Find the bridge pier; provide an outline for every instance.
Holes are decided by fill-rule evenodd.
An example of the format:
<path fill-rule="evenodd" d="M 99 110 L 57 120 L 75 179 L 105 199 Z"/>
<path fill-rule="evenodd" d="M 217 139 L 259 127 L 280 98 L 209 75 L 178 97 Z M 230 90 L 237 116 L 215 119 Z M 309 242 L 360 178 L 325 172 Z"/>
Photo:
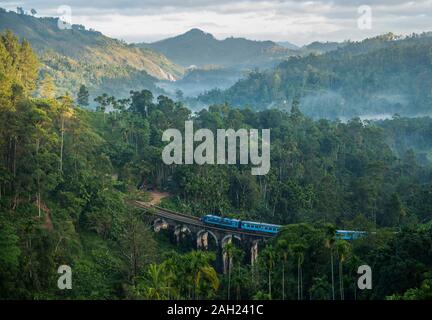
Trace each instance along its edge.
<path fill-rule="evenodd" d="M 203 249 L 208 250 L 208 232 L 199 232 L 197 235 L 197 249 Z"/>
<path fill-rule="evenodd" d="M 253 267 L 255 264 L 258 258 L 258 241 L 253 241 L 250 249 L 251 259 L 251 266 Z"/>

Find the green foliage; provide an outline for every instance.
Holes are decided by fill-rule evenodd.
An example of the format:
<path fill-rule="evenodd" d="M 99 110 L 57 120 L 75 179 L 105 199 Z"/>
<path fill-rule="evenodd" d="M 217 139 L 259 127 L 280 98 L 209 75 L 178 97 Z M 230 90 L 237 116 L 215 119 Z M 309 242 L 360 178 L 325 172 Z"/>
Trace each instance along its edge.
<path fill-rule="evenodd" d="M 419 288 L 413 288 L 408 290 L 402 295 L 393 295 L 386 298 L 389 300 L 431 300 L 432 298 L 432 281 L 429 273 L 429 276 L 424 280 Z"/>
<path fill-rule="evenodd" d="M 144 276 L 137 279 L 137 284 L 134 290 L 136 297 L 141 298 L 155 300 L 164 300 L 176 298 L 197 299 L 206 299 L 213 298 L 219 287 L 219 279 L 215 270 L 210 263 L 215 260 L 214 254 L 197 251 L 192 251 L 184 255 L 180 255 L 176 253 L 172 253 L 169 258 L 159 265 L 154 264 L 150 264 Z"/>
<path fill-rule="evenodd" d="M 0 40 L 0 299 L 211 299 L 215 298 L 252 299 L 421 299 L 430 297 L 431 243 L 431 168 L 428 160 L 420 158 L 417 151 L 429 149 L 429 119 L 418 122 L 398 117 L 384 122 L 364 122 L 354 119 L 345 123 L 325 120 L 313 121 L 302 114 L 299 102 L 294 99 L 292 112 L 271 109 L 259 112 L 235 109 L 226 104 L 214 105 L 193 115 L 183 104 L 145 90 L 131 91 L 129 98 L 118 98 L 104 93 L 97 97 L 98 111 L 94 112 L 75 106 L 70 95 L 57 93 L 57 97 L 35 98 L 37 63 L 31 50 L 8 32 Z M 209 213 L 283 224 L 281 233 L 260 250 L 258 261 L 251 267 L 238 244 L 226 245 L 222 250 L 229 258 L 228 275 L 219 275 L 220 265 L 213 253 L 185 249 L 185 254 L 171 253 L 168 241 L 162 245 L 153 234 L 146 216 L 127 205 L 124 199 L 145 198 L 144 189 L 164 189 L 173 195 L 166 202 L 173 209 L 199 216 Z M 194 129 L 243 128 L 272 128 L 271 170 L 267 176 L 252 176 L 248 165 L 216 166 L 166 166 L 161 159 L 163 131 L 169 128 L 183 129 L 185 121 L 194 118 Z M 354 285 L 359 264 L 369 264 L 373 269 L 373 291 L 358 292 Z M 73 291 L 62 291 L 57 288 L 57 268 L 65 263 L 73 269 Z M 367 237 L 350 243 L 335 238 L 335 228 L 348 228 L 368 231 Z M 403 143 L 414 137 L 425 139 L 411 150 Z"/>
<path fill-rule="evenodd" d="M 21 252 L 20 247 L 19 249 L 18 242 L 19 238 L 16 233 L 12 226 L 6 222 L 1 221 L 0 229 L 0 253 L 1 251 L 0 260 L 0 266 L 1 270 L 5 271 L 9 268 L 16 268 L 18 265 Z"/>
<path fill-rule="evenodd" d="M 12 32 L 8 30 L 4 33 L 0 34 L 0 102 L 5 107 L 11 98 L 17 99 L 20 94 L 27 94 L 35 88 L 38 71 L 38 61 L 31 48 L 28 42 L 24 40 L 21 42 L 14 36 Z"/>

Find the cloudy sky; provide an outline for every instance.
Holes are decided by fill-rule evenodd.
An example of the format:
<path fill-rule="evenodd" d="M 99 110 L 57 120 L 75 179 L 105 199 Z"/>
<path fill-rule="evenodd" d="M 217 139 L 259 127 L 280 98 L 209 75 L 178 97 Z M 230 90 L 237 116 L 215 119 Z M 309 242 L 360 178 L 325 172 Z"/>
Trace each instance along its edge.
<path fill-rule="evenodd" d="M 38 11 L 38 16 L 59 16 L 59 7 L 66 5 L 72 9 L 72 23 L 81 24 L 100 31 L 109 36 L 132 42 L 149 42 L 180 34 L 192 28 L 198 28 L 211 33 L 220 39 L 231 36 L 262 40 L 287 41 L 300 45 L 316 40 L 325 41 L 340 41 L 348 39 L 357 40 L 391 31 L 398 34 L 406 34 L 414 32 L 432 31 L 432 0 L 334 0 L 330 1 L 286 0 L 124 0 L 31 0 L 20 1 L 0 0 L 0 7 L 15 9 L 18 5 L 27 10 L 34 8 Z M 366 21 L 369 12 L 358 9 L 368 5 L 371 10 L 372 21 L 371 29 Z"/>

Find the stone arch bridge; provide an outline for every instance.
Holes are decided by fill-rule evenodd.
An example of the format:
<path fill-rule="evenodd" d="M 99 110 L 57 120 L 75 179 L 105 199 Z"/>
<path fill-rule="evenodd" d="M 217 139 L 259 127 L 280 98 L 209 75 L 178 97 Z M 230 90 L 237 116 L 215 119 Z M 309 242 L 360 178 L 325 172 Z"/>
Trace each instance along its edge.
<path fill-rule="evenodd" d="M 134 201 L 136 207 L 143 209 L 148 213 L 152 215 L 152 226 L 155 232 L 166 230 L 173 232 L 174 238 L 178 243 L 187 236 L 192 236 L 196 241 L 197 249 L 209 249 L 209 241 L 213 241 L 220 252 L 226 243 L 237 241 L 241 243 L 243 248 L 250 248 L 247 253 L 250 257 L 250 261 L 253 266 L 256 261 L 258 256 L 258 244 L 273 237 L 272 235 L 246 231 L 238 229 L 227 229 L 216 226 L 205 224 L 197 217 L 191 216 L 176 212 L 140 201 Z M 226 257 L 222 256 L 223 260 L 224 271 L 226 271 Z"/>

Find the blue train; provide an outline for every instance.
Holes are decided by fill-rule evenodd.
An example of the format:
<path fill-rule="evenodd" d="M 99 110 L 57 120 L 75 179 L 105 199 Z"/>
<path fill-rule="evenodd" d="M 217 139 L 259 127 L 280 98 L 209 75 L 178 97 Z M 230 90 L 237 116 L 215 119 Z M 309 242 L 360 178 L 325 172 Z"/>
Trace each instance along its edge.
<path fill-rule="evenodd" d="M 264 233 L 277 234 L 281 228 L 281 226 L 272 224 L 254 222 L 250 221 L 242 221 L 238 219 L 234 219 L 222 217 L 211 215 L 206 215 L 201 218 L 201 221 L 204 223 L 214 225 L 227 228 L 258 232 Z"/>
<path fill-rule="evenodd" d="M 349 241 L 354 240 L 356 240 L 365 236 L 366 236 L 367 233 L 364 231 L 360 231 L 342 230 L 336 230 L 336 238 L 345 240 Z"/>
<path fill-rule="evenodd" d="M 216 225 L 224 227 L 239 229 L 240 227 L 241 222 L 239 219 L 235 219 L 227 218 L 211 215 L 206 215 L 201 218 L 201 221 L 205 223 L 210 224 Z"/>
<path fill-rule="evenodd" d="M 217 226 L 225 228 L 235 229 L 239 229 L 249 231 L 271 234 L 275 235 L 279 232 L 282 226 L 278 225 L 264 223 L 260 223 L 251 221 L 243 221 L 238 219 L 234 219 L 212 215 L 206 215 L 201 218 L 201 220 L 203 223 Z M 358 239 L 365 236 L 366 232 L 362 231 L 336 230 L 336 238 L 345 240 L 349 241 Z"/>

